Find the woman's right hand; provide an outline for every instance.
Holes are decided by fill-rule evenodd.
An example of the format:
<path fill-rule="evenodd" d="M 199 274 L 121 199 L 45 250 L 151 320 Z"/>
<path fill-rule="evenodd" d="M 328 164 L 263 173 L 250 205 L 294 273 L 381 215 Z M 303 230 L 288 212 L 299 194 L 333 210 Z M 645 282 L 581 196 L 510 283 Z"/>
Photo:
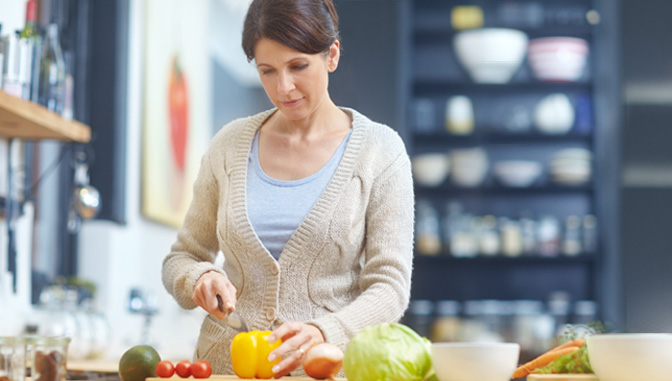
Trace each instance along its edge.
<path fill-rule="evenodd" d="M 200 276 L 196 283 L 192 299 L 195 303 L 209 313 L 221 320 L 227 317 L 227 311 L 235 310 L 236 300 L 236 295 L 237 291 L 235 287 L 225 276 L 215 271 L 208 271 Z M 217 295 L 221 295 L 224 311 L 220 311 L 218 307 Z"/>

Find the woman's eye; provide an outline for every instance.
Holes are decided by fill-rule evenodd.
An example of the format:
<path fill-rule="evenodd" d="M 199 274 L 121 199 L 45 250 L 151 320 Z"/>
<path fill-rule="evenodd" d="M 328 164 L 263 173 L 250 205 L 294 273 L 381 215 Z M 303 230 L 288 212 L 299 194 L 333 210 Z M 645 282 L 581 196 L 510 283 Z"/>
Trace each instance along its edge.
<path fill-rule="evenodd" d="M 306 68 L 307 68 L 308 64 L 299 64 L 301 65 L 297 65 L 293 67 L 296 70 L 302 70 Z"/>
<path fill-rule="evenodd" d="M 260 72 L 264 75 L 269 74 L 273 72 L 273 69 L 261 69 Z"/>

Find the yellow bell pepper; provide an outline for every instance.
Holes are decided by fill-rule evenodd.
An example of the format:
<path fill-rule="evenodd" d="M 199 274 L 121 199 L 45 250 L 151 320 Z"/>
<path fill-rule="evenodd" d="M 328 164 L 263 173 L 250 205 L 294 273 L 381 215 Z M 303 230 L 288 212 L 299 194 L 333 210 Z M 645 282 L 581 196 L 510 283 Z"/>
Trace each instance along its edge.
<path fill-rule="evenodd" d="M 269 331 L 259 331 L 255 330 L 250 332 L 242 332 L 236 335 L 232 341 L 231 348 L 231 358 L 233 369 L 237 376 L 241 378 L 248 379 L 256 378 L 263 379 L 269 379 L 273 377 L 275 373 L 270 369 L 282 359 L 279 358 L 271 362 L 267 361 L 270 353 L 281 344 L 281 340 L 278 340 L 272 344 L 267 341 L 268 336 L 273 332 Z"/>

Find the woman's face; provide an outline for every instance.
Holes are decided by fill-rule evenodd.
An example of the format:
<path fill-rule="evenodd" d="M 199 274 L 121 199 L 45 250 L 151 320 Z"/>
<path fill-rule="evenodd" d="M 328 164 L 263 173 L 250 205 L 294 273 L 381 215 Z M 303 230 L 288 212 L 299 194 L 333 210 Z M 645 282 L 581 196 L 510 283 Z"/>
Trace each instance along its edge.
<path fill-rule="evenodd" d="M 310 117 L 322 104 L 324 99 L 329 99 L 328 90 L 328 74 L 336 69 L 340 55 L 337 41 L 330 47 L 329 54 L 307 54 L 299 52 L 272 40 L 266 39 L 260 39 L 255 46 L 255 60 L 262 84 L 268 96 L 274 105 L 290 120 L 300 120 Z"/>

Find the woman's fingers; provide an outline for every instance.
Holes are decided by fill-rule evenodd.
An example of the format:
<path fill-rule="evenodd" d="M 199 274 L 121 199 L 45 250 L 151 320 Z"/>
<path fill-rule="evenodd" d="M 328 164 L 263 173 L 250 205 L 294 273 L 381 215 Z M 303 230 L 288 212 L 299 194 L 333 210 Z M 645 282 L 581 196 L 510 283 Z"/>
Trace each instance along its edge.
<path fill-rule="evenodd" d="M 206 311 L 221 320 L 227 316 L 227 310 L 231 310 L 235 309 L 236 299 L 236 294 L 237 290 L 227 278 L 221 274 L 215 271 L 211 271 L 205 273 L 197 280 L 192 298 L 194 302 Z M 217 295 L 220 296 L 224 311 L 220 310 Z"/>
<path fill-rule="evenodd" d="M 295 351 L 290 354 L 272 368 L 275 374 L 273 378 L 279 378 L 289 374 L 291 372 L 301 366 L 302 361 L 305 351 L 302 347 L 301 349 Z"/>
<path fill-rule="evenodd" d="M 300 322 L 289 322 L 283 324 L 274 331 L 269 337 L 269 342 L 273 342 L 279 339 L 283 341 L 280 346 L 270 353 L 269 357 L 269 361 L 273 361 L 278 358 L 283 358 L 280 362 L 273 367 L 276 378 L 283 376 L 294 370 L 300 366 L 304 355 L 315 343 L 324 342 L 324 338 L 319 328 L 313 325 Z"/>

